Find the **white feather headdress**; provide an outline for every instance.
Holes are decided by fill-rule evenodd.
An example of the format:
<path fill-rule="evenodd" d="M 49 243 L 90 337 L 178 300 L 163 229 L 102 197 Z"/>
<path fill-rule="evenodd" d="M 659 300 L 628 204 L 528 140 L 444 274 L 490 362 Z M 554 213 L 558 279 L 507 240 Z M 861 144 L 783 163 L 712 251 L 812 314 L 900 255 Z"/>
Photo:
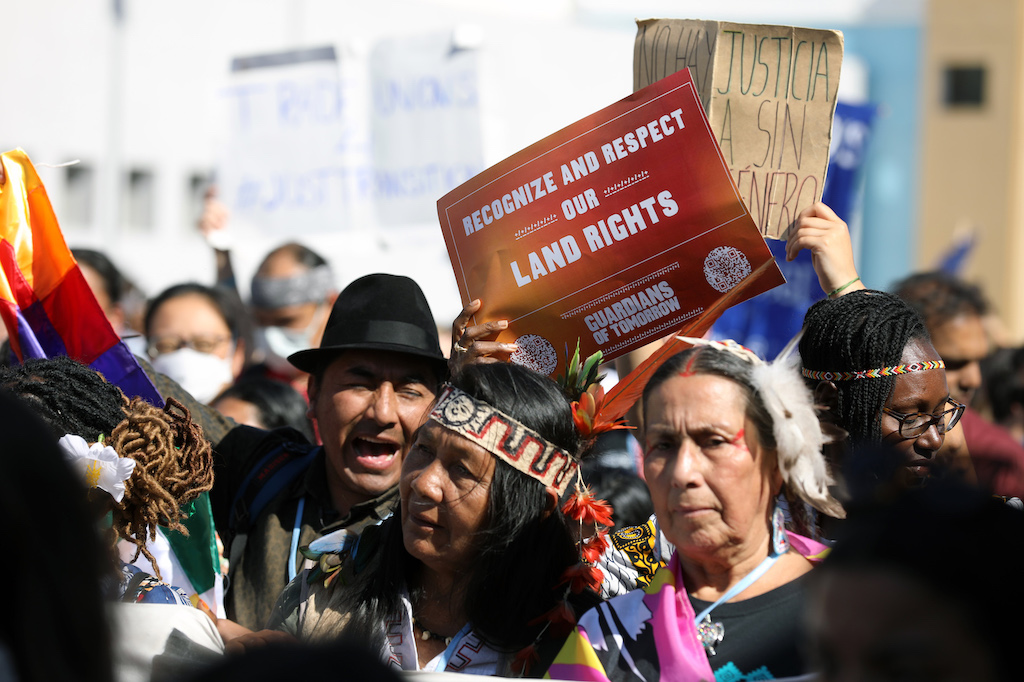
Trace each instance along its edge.
<path fill-rule="evenodd" d="M 836 518 L 845 518 L 845 510 L 828 488 L 834 483 L 821 449 L 830 439 L 824 435 L 815 408 L 812 395 L 800 375 L 799 356 L 794 352 L 802 332 L 793 338 L 773 363 L 766 363 L 751 351 L 732 341 L 723 342 L 684 337 L 678 337 L 694 345 L 710 346 L 737 356 L 753 366 L 751 374 L 752 381 L 772 419 L 773 433 L 776 442 L 779 467 L 784 481 L 792 492 L 818 510 Z"/>

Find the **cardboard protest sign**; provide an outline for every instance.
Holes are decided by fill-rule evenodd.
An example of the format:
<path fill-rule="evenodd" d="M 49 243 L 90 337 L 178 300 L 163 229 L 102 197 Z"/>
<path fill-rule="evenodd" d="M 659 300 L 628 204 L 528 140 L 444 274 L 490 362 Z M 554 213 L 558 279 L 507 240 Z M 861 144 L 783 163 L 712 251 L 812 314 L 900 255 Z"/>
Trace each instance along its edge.
<path fill-rule="evenodd" d="M 652 19 L 639 22 L 634 51 L 634 90 L 638 90 L 681 69 L 690 68 L 712 129 L 740 192 L 759 229 L 766 237 L 780 238 L 802 209 L 820 200 L 829 158 L 832 119 L 835 109 L 844 45 L 841 31 L 696 20 Z"/>
<path fill-rule="evenodd" d="M 561 367 L 579 339 L 584 354 L 600 350 L 611 359 L 675 331 L 722 299 L 731 289 L 746 286 L 736 303 L 785 282 L 774 262 L 757 277 L 746 278 L 771 260 L 770 253 L 740 198 L 712 134 L 689 73 L 685 69 L 558 132 L 490 168 L 439 200 L 438 214 L 464 304 L 479 297 L 485 305 L 478 319 L 509 319 L 510 325 L 498 338 L 521 346 L 512 359 L 550 375 Z"/>

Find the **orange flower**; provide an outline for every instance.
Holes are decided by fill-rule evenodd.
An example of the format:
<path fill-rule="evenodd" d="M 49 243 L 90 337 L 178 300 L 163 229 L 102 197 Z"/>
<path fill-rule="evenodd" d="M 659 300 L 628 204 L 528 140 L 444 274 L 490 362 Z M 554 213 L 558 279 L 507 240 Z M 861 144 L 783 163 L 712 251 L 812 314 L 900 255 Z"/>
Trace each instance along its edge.
<path fill-rule="evenodd" d="M 579 401 L 572 402 L 573 419 L 579 431 L 586 439 L 611 430 L 633 428 L 620 419 L 608 420 L 601 417 L 601 411 L 604 405 L 605 391 L 599 383 L 594 383 L 589 386 L 586 391 L 581 394 Z"/>

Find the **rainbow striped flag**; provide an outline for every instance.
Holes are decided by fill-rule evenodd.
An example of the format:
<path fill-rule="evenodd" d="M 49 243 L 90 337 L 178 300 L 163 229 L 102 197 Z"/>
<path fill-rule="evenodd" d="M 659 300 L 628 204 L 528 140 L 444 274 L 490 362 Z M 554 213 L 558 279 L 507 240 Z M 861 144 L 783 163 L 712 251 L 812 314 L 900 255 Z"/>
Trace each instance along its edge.
<path fill-rule="evenodd" d="M 128 348 L 113 330 L 67 246 L 43 185 L 26 153 L 18 149 L 0 155 L 5 180 L 0 185 L 0 315 L 9 332 L 11 348 L 19 361 L 65 355 L 88 365 L 122 390 L 129 398 L 138 396 L 161 408 L 164 404 L 163 399 Z M 200 597 L 213 604 L 219 561 L 209 496 L 205 492 L 195 503 L 195 511 L 183 524 L 191 531 L 188 537 L 176 532 L 163 531 L 174 554 Z"/>
<path fill-rule="evenodd" d="M 0 155 L 6 180 L 0 186 L 0 315 L 9 332 L 11 348 L 18 360 L 66 355 L 88 365 L 124 391 L 129 397 L 140 396 L 155 405 L 162 406 L 163 400 L 130 351 L 111 327 L 65 242 L 45 189 L 30 160 L 23 150 L 17 149 Z"/>

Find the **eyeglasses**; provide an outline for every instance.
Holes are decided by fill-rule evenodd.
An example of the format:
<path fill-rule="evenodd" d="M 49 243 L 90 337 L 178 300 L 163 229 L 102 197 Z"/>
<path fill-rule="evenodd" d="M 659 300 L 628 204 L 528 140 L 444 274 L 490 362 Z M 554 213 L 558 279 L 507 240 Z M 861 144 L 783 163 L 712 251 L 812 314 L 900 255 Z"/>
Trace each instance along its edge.
<path fill-rule="evenodd" d="M 151 358 L 176 351 L 187 346 L 200 353 L 213 354 L 225 343 L 230 342 L 233 337 L 228 336 L 199 336 L 188 339 L 177 337 L 163 337 L 155 339 L 148 345 L 147 352 Z"/>
<path fill-rule="evenodd" d="M 905 439 L 912 439 L 920 437 L 934 424 L 941 435 L 952 429 L 958 423 L 967 406 L 952 399 L 947 399 L 946 403 L 953 406 L 937 415 L 929 413 L 915 413 L 907 414 L 895 411 L 884 406 L 882 410 L 896 419 L 899 423 L 899 432 L 901 437 Z"/>

